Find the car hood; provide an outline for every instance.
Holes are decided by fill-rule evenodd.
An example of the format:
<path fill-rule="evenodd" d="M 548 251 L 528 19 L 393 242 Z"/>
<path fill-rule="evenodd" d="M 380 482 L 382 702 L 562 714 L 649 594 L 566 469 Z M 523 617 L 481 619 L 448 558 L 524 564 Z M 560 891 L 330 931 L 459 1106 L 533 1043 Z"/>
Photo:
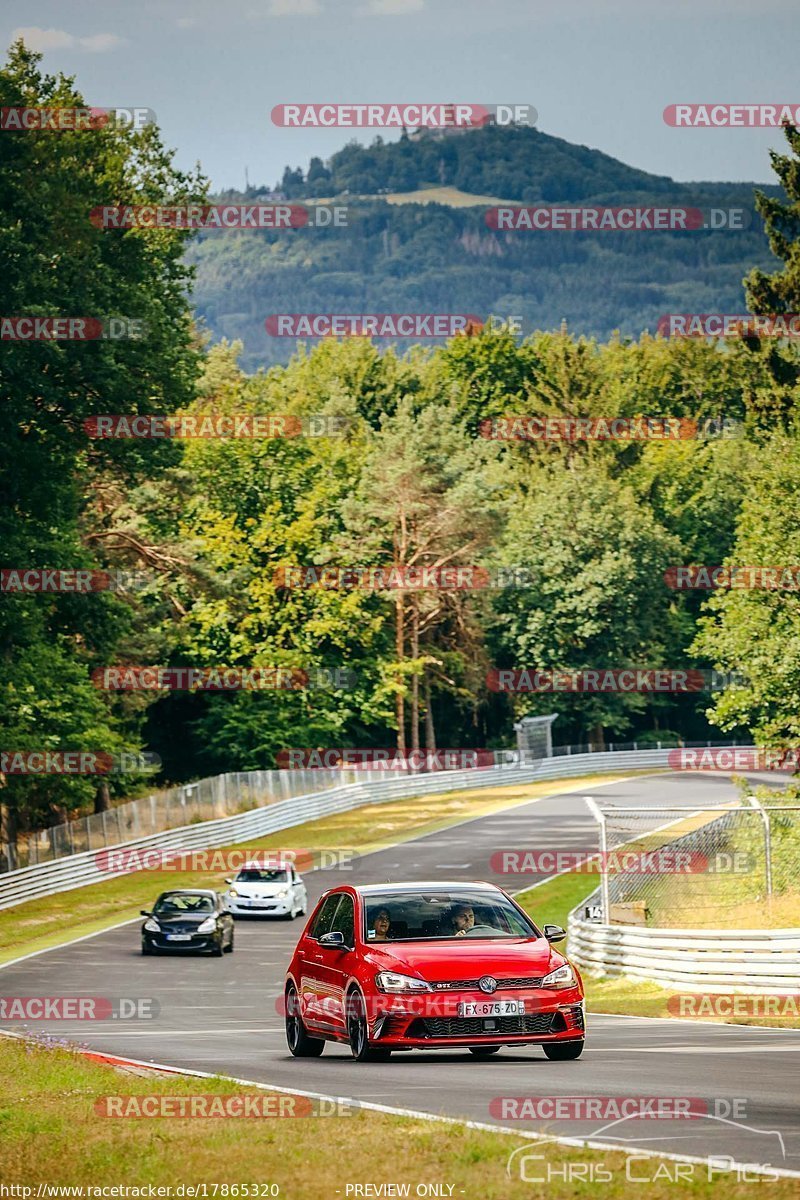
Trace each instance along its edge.
<path fill-rule="evenodd" d="M 281 889 L 286 889 L 290 886 L 287 882 L 279 883 L 257 882 L 244 882 L 242 883 L 235 883 L 229 887 L 229 891 L 235 891 L 241 896 L 252 898 L 274 898 Z"/>
<path fill-rule="evenodd" d="M 392 970 L 421 977 L 430 983 L 477 978 L 485 974 L 500 976 L 544 975 L 564 961 L 544 938 L 503 941 L 464 938 L 425 942 L 399 942 L 369 947 L 368 957 L 380 970 Z"/>
<path fill-rule="evenodd" d="M 210 917 L 217 915 L 214 912 L 201 914 L 188 913 L 164 915 L 154 915 L 154 919 L 162 926 L 170 926 L 178 924 L 183 925 L 199 925 Z"/>

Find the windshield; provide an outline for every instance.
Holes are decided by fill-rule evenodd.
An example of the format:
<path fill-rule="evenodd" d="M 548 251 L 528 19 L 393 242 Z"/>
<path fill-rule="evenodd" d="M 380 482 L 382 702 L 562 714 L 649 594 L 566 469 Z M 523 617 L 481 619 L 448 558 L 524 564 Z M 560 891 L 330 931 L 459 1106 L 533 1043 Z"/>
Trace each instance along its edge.
<path fill-rule="evenodd" d="M 212 898 L 206 895 L 194 894 L 168 893 L 160 896 L 153 911 L 160 915 L 171 915 L 195 913 L 211 913 L 215 910 Z"/>
<path fill-rule="evenodd" d="M 541 936 L 535 926 L 505 897 L 499 894 L 482 892 L 436 890 L 417 893 L 385 893 L 364 897 L 364 938 L 367 942 L 483 938 L 528 938 Z"/>
<path fill-rule="evenodd" d="M 287 882 L 287 871 L 283 869 L 251 868 L 245 868 L 240 870 L 234 881 L 240 883 L 244 882 L 253 883 L 264 883 Z"/>

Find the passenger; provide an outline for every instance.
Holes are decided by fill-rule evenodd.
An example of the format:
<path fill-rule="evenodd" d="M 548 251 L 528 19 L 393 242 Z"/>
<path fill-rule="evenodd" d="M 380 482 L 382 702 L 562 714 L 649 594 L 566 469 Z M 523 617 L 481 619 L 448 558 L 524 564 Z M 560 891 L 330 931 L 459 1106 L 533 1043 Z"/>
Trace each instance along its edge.
<path fill-rule="evenodd" d="M 465 904 L 457 906 L 451 914 L 452 930 L 454 937 L 465 937 L 475 924 L 474 912 L 471 905 Z"/>
<path fill-rule="evenodd" d="M 370 940 L 379 941 L 386 941 L 391 940 L 390 935 L 391 919 L 389 911 L 385 908 L 379 909 L 374 918 L 374 934 Z"/>

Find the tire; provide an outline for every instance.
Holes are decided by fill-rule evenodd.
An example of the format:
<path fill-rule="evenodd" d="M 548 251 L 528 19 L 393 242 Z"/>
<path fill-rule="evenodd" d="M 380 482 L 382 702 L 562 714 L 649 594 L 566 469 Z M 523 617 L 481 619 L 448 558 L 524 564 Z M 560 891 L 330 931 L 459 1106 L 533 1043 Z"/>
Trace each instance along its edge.
<path fill-rule="evenodd" d="M 233 930 L 231 930 L 230 939 L 228 945 L 224 948 L 226 953 L 232 953 L 234 949 L 234 935 Z"/>
<path fill-rule="evenodd" d="M 494 1055 L 500 1050 L 501 1046 L 477 1046 L 473 1047 L 469 1047 L 469 1052 L 477 1058 L 487 1058 Z"/>
<path fill-rule="evenodd" d="M 544 1052 L 547 1058 L 554 1061 L 569 1061 L 577 1059 L 581 1056 L 584 1048 L 584 1038 L 562 1042 L 556 1042 L 543 1045 Z"/>
<path fill-rule="evenodd" d="M 347 1026 L 348 1036 L 352 1057 L 359 1062 L 384 1062 L 389 1060 L 392 1051 L 386 1048 L 370 1046 L 368 1038 L 368 1028 L 363 999 L 360 992 L 352 990 L 347 999 Z"/>
<path fill-rule="evenodd" d="M 321 1055 L 325 1044 L 324 1040 L 310 1037 L 307 1032 L 299 1011 L 299 999 L 295 987 L 291 986 L 287 989 L 285 998 L 286 1004 L 285 1024 L 287 1044 L 291 1054 L 295 1057 L 317 1057 Z"/>
<path fill-rule="evenodd" d="M 141 945 L 141 954 L 144 956 L 151 956 L 154 952 L 152 947 L 143 939 Z"/>

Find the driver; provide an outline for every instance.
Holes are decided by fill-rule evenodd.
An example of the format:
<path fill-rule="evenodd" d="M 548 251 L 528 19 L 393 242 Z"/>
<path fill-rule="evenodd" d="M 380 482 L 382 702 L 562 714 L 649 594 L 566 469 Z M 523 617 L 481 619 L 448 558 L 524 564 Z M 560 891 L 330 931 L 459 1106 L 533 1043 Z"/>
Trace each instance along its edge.
<path fill-rule="evenodd" d="M 475 918 L 472 906 L 467 904 L 457 906 L 451 914 L 452 932 L 455 937 L 465 937 L 475 924 Z"/>

